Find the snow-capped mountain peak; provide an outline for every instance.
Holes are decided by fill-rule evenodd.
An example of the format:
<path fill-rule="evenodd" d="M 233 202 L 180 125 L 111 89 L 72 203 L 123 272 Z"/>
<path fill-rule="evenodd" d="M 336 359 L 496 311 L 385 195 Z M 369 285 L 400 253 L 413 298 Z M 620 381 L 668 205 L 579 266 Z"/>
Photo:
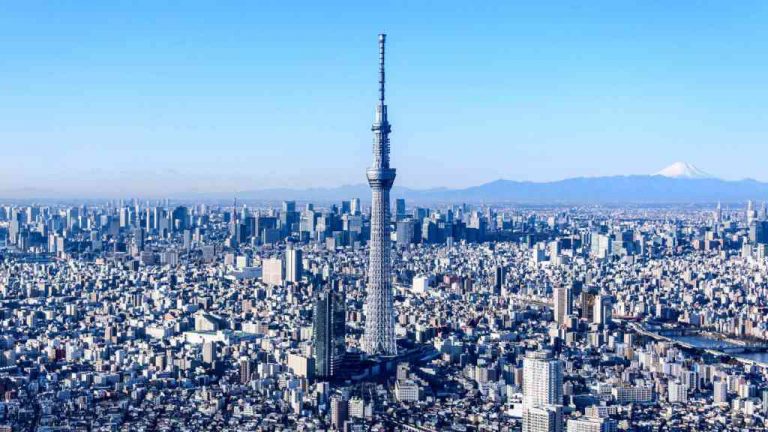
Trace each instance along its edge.
<path fill-rule="evenodd" d="M 700 179 L 705 178 L 713 178 L 713 176 L 701 170 L 695 166 L 685 162 L 676 162 L 654 174 L 666 177 L 675 178 Z"/>

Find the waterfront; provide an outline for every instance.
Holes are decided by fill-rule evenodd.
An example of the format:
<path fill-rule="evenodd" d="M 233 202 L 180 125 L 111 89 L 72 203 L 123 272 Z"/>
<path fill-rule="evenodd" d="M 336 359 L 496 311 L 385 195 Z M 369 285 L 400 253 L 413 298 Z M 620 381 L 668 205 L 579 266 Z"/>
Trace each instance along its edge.
<path fill-rule="evenodd" d="M 738 345 L 725 341 L 711 338 L 699 335 L 695 336 L 672 336 L 671 339 L 679 342 L 686 343 L 698 348 L 707 349 L 725 345 L 732 346 L 736 346 Z M 761 352 L 757 353 L 750 353 L 730 354 L 734 357 L 742 359 L 754 361 L 768 365 L 768 352 Z"/>

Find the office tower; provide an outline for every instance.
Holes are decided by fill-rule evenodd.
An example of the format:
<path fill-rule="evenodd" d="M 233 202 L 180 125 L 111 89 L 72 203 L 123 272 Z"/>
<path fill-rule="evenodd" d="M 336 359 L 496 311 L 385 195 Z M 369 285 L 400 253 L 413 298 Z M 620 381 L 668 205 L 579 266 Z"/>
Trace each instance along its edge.
<path fill-rule="evenodd" d="M 331 425 L 334 430 L 340 430 L 344 427 L 344 423 L 348 417 L 348 402 L 342 398 L 338 396 L 334 396 L 331 400 Z"/>
<path fill-rule="evenodd" d="M 396 227 L 396 240 L 397 246 L 401 247 L 406 246 L 414 242 L 415 234 L 415 229 L 416 225 L 415 221 L 408 219 L 398 221 Z"/>
<path fill-rule="evenodd" d="M 561 406 L 549 405 L 547 406 L 540 406 L 528 408 L 524 408 L 523 415 L 523 423 L 522 432 L 562 432 L 563 415 Z"/>
<path fill-rule="evenodd" d="M 145 209 L 145 216 L 144 225 L 145 229 L 147 232 L 151 232 L 153 228 L 153 214 L 152 210 L 148 205 Z"/>
<path fill-rule="evenodd" d="M 291 235 L 289 234 L 294 230 L 294 225 L 298 223 L 300 218 L 299 214 L 296 210 L 296 205 L 295 201 L 284 201 L 282 205 L 282 211 L 279 216 L 280 226 L 281 232 L 283 236 Z"/>
<path fill-rule="evenodd" d="M 609 324 L 611 320 L 612 310 L 612 299 L 608 296 L 598 294 L 595 298 L 594 305 L 593 318 L 592 322 L 596 324 Z"/>
<path fill-rule="evenodd" d="M 285 279 L 286 281 L 295 283 L 301 280 L 303 271 L 302 258 L 302 251 L 295 248 L 292 242 L 289 241 L 285 256 Z"/>
<path fill-rule="evenodd" d="M 121 228 L 124 228 L 128 226 L 130 222 L 130 210 L 128 207 L 124 207 L 120 209 L 119 214 L 119 223 Z"/>
<path fill-rule="evenodd" d="M 189 227 L 189 209 L 183 206 L 177 206 L 170 215 L 171 222 L 170 225 L 170 229 L 177 231 L 182 231 Z"/>
<path fill-rule="evenodd" d="M 760 220 L 754 220 L 749 227 L 749 240 L 751 244 L 768 244 L 768 221 Z"/>
<path fill-rule="evenodd" d="M 556 323 L 560 324 L 564 324 L 568 316 L 572 315 L 573 312 L 572 307 L 572 293 L 570 287 L 558 287 L 553 289 L 554 307 L 554 318 Z"/>
<path fill-rule="evenodd" d="M 328 378 L 336 376 L 340 369 L 346 351 L 345 336 L 345 294 L 341 285 L 327 287 L 319 293 L 316 299 L 314 309 L 313 331 L 315 348 L 315 375 L 319 377 Z"/>
<path fill-rule="evenodd" d="M 501 295 L 506 275 L 506 271 L 504 267 L 500 265 L 493 266 L 493 293 L 497 295 Z"/>
<path fill-rule="evenodd" d="M 217 359 L 217 351 L 215 342 L 208 341 L 203 344 L 203 363 L 210 365 Z"/>
<path fill-rule="evenodd" d="M 282 259 L 276 258 L 271 258 L 262 260 L 262 280 L 265 284 L 274 285 L 279 285 L 283 283 L 285 273 Z"/>
<path fill-rule="evenodd" d="M 239 363 L 239 376 L 241 384 L 247 384 L 250 380 L 252 373 L 252 364 L 251 360 L 247 358 L 242 358 Z"/>
<path fill-rule="evenodd" d="M 139 251 L 143 250 L 144 246 L 144 232 L 142 228 L 138 227 L 134 229 L 134 243 L 137 248 Z"/>
<path fill-rule="evenodd" d="M 73 207 L 73 208 L 68 209 L 66 213 L 66 226 L 68 230 L 75 226 L 77 220 L 79 215 L 79 211 L 78 209 Z"/>
<path fill-rule="evenodd" d="M 562 363 L 553 357 L 552 352 L 547 350 L 531 352 L 527 354 L 523 361 L 523 387 L 524 403 L 526 407 L 530 407 L 550 405 L 558 405 L 562 404 L 563 392 L 563 372 Z"/>
<path fill-rule="evenodd" d="M 379 34 L 380 61 L 379 78 L 380 89 L 379 102 L 376 109 L 376 117 L 372 129 L 374 133 L 374 143 L 373 148 L 374 158 L 372 167 L 367 170 L 367 176 L 372 192 L 370 240 L 369 245 L 369 259 L 365 333 L 361 344 L 364 351 L 371 355 L 396 355 L 397 351 L 394 329 L 393 295 L 392 291 L 389 199 L 390 191 L 395 179 L 396 171 L 389 166 L 389 141 L 390 125 L 387 119 L 387 107 L 385 103 L 385 73 L 384 69 L 385 35 Z"/>
<path fill-rule="evenodd" d="M 230 225 L 230 247 L 237 248 L 239 241 L 239 234 L 240 228 L 237 211 L 237 202 L 234 198 L 233 205 L 231 214 Z"/>
<path fill-rule="evenodd" d="M 595 257 L 602 259 L 608 258 L 613 252 L 613 240 L 610 235 L 596 233 L 591 235 L 591 254 Z"/>
<path fill-rule="evenodd" d="M 401 198 L 400 198 L 396 200 L 396 219 L 398 220 L 402 220 L 405 216 L 406 212 L 405 205 L 405 200 Z"/>
<path fill-rule="evenodd" d="M 746 215 L 747 225 L 749 226 L 757 217 L 757 213 L 754 209 L 754 205 L 752 200 L 749 200 L 747 206 Z"/>
<path fill-rule="evenodd" d="M 353 215 L 358 215 L 362 212 L 360 199 L 358 198 L 354 198 L 351 200 L 350 207 L 350 213 Z"/>
<path fill-rule="evenodd" d="M 591 323 L 594 318 L 594 306 L 597 296 L 596 292 L 589 290 L 583 290 L 581 294 L 580 303 L 580 318 L 586 320 Z"/>

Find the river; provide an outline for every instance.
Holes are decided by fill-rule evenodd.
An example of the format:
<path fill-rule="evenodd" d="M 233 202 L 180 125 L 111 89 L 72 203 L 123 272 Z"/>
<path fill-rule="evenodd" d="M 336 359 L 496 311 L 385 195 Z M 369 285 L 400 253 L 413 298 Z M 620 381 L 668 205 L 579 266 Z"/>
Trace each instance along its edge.
<path fill-rule="evenodd" d="M 737 346 L 735 345 L 724 341 L 708 338 L 704 336 L 673 336 L 671 339 L 689 344 L 698 348 L 705 349 L 725 345 L 730 345 Z M 766 364 L 768 364 L 768 352 L 762 352 L 760 353 L 752 353 L 734 354 L 731 356 L 754 361 Z"/>

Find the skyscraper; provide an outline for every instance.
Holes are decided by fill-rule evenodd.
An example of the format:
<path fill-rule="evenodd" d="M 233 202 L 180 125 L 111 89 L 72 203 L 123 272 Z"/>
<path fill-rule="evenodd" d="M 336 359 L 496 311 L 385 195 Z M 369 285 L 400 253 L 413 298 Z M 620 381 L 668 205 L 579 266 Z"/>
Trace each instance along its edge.
<path fill-rule="evenodd" d="M 524 402 L 526 406 L 530 407 L 544 405 L 562 405 L 563 389 L 562 391 L 563 377 L 562 363 L 553 357 L 551 351 L 536 351 L 526 355 L 523 362 L 523 386 Z"/>
<path fill-rule="evenodd" d="M 203 343 L 203 363 L 210 365 L 217 360 L 217 350 L 216 343 L 211 341 Z"/>
<path fill-rule="evenodd" d="M 524 359 L 523 364 L 523 432 L 562 432 L 563 369 L 562 363 L 553 357 L 551 351 L 544 350 L 528 353 Z"/>
<path fill-rule="evenodd" d="M 295 247 L 292 242 L 288 242 L 288 247 L 285 254 L 285 280 L 291 282 L 295 283 L 301 280 L 303 271 L 302 254 L 301 250 L 296 248 Z"/>
<path fill-rule="evenodd" d="M 553 288 L 554 306 L 554 318 L 556 323 L 561 324 L 565 323 L 567 317 L 573 314 L 572 305 L 572 296 L 571 287 L 559 287 Z"/>
<path fill-rule="evenodd" d="M 318 294 L 314 307 L 313 330 L 315 349 L 315 374 L 319 377 L 328 378 L 338 374 L 346 350 L 345 339 L 345 298 L 343 288 L 336 286 L 326 288 Z"/>
<path fill-rule="evenodd" d="M 405 199 L 400 198 L 396 200 L 396 220 L 402 220 L 405 216 L 406 208 L 405 203 Z"/>
<path fill-rule="evenodd" d="M 241 384 L 247 384 L 250 380 L 252 373 L 252 363 L 250 359 L 246 358 L 242 358 L 239 362 L 239 376 Z"/>
<path fill-rule="evenodd" d="M 389 134 L 391 129 L 387 119 L 387 107 L 385 103 L 385 71 L 384 67 L 386 34 L 379 34 L 380 61 L 379 76 L 379 102 L 376 108 L 376 116 L 372 129 L 374 133 L 373 154 L 373 164 L 367 171 L 367 178 L 372 191 L 370 240 L 369 245 L 369 255 L 368 282 L 366 304 L 366 325 L 361 348 L 370 355 L 396 355 L 397 351 L 394 329 L 393 295 L 391 287 L 390 202 L 390 192 L 397 172 L 389 166 Z"/>
<path fill-rule="evenodd" d="M 505 268 L 501 265 L 497 265 L 493 267 L 493 293 L 497 295 L 501 295 L 502 293 L 505 277 L 506 279 L 506 272 Z"/>
<path fill-rule="evenodd" d="M 351 200 L 350 207 L 350 213 L 354 215 L 358 215 L 362 212 L 360 199 L 358 198 L 354 198 Z"/>

